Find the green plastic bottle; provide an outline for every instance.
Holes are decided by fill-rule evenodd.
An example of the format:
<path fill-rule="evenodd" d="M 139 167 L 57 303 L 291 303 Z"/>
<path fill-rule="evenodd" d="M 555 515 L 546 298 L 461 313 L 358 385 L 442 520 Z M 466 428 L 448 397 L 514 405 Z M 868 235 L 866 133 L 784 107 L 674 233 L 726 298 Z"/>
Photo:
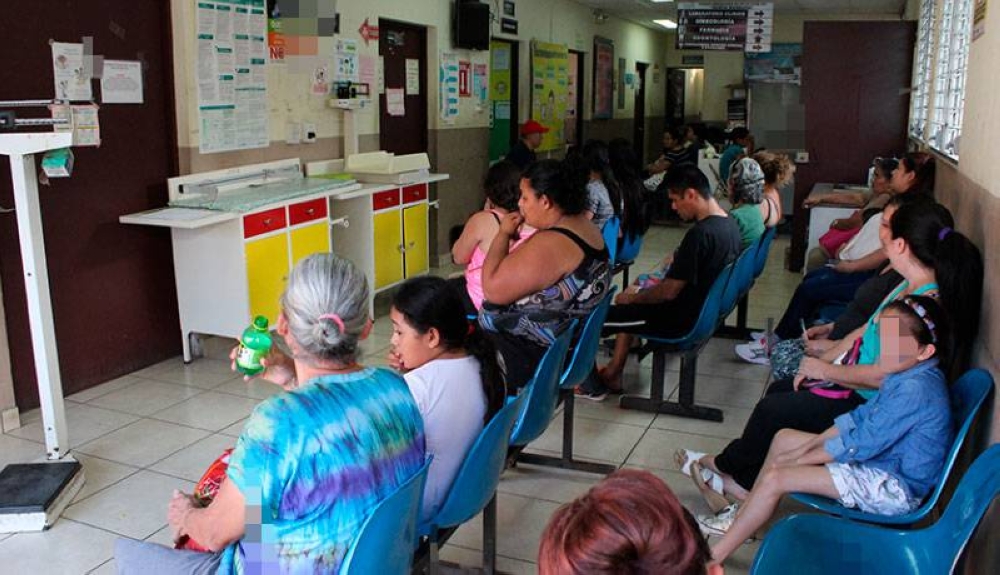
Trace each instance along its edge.
<path fill-rule="evenodd" d="M 264 367 L 260 361 L 267 356 L 272 346 L 272 339 L 268 330 L 268 319 L 263 316 L 256 316 L 251 325 L 242 333 L 240 344 L 235 363 L 238 371 L 248 376 L 253 376 L 263 371 Z"/>

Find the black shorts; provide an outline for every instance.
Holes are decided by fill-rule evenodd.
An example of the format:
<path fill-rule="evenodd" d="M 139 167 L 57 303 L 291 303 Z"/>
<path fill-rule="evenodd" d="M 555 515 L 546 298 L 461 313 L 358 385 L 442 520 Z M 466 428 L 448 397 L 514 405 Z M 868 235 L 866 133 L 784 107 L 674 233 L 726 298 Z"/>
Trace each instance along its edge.
<path fill-rule="evenodd" d="M 610 309 L 601 334 L 606 336 L 618 333 L 626 333 L 666 338 L 677 338 L 686 335 L 694 325 L 696 318 L 692 318 L 690 312 L 673 302 L 665 302 L 654 304 L 631 304 L 613 305 Z"/>

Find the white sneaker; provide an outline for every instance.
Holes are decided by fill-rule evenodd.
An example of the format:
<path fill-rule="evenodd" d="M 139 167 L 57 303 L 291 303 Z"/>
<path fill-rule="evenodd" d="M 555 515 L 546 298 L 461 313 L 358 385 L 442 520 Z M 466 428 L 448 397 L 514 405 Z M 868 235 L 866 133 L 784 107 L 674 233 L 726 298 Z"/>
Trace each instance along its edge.
<path fill-rule="evenodd" d="M 698 515 L 697 521 L 702 532 L 706 536 L 710 535 L 723 536 L 731 527 L 739 509 L 739 503 L 733 503 L 725 508 L 715 515 Z"/>
<path fill-rule="evenodd" d="M 755 342 L 744 344 L 739 344 L 735 346 L 735 352 L 737 356 L 747 362 L 760 365 L 769 365 L 769 360 L 767 348 L 761 343 Z"/>
<path fill-rule="evenodd" d="M 769 334 L 765 331 L 750 331 L 750 337 L 751 341 L 758 342 L 764 340 Z"/>

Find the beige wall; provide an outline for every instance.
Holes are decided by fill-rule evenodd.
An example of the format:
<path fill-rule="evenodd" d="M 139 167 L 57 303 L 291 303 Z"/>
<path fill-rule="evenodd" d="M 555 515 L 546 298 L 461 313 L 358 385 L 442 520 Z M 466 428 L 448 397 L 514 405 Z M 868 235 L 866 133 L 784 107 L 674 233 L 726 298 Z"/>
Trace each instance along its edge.
<path fill-rule="evenodd" d="M 668 67 L 682 67 L 682 56 L 704 54 L 704 90 L 702 120 L 710 122 L 724 122 L 726 118 L 726 102 L 730 95 L 730 86 L 743 85 L 743 52 L 727 51 L 711 51 L 679 50 L 675 49 L 675 33 L 670 31 L 666 63 Z M 802 43 L 805 21 L 839 20 L 843 21 L 860 20 L 896 20 L 897 16 L 881 15 L 818 14 L 806 16 L 775 14 L 773 43 Z"/>
<path fill-rule="evenodd" d="M 1000 128 L 1000 76 L 995 72 L 1000 64 L 1000 6 L 994 6 L 987 13 L 985 34 L 971 45 L 967 76 L 965 108 L 959 154 L 958 171 L 993 195 L 1000 195 L 1000 162 L 998 162 L 994 139 Z"/>

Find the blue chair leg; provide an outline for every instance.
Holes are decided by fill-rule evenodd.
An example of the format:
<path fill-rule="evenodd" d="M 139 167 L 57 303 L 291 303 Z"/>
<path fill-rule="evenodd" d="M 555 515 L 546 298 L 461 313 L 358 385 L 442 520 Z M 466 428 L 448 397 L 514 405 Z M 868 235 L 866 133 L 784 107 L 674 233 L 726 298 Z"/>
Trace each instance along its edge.
<path fill-rule="evenodd" d="M 562 452 L 561 457 L 555 457 L 538 454 L 526 453 L 520 453 L 517 457 L 518 462 L 598 474 L 606 475 L 616 471 L 618 466 L 593 462 L 580 461 L 573 459 L 574 429 L 575 395 L 573 389 L 561 389 L 560 394 L 562 398 L 564 414 Z"/>
<path fill-rule="evenodd" d="M 654 413 L 660 413 L 689 418 L 723 422 L 723 413 L 720 409 L 695 405 L 695 386 L 698 355 L 704 344 L 696 348 L 685 352 L 682 356 L 680 373 L 679 402 L 664 401 L 667 351 L 654 351 L 650 397 L 626 395 L 620 399 L 620 407 Z"/>

